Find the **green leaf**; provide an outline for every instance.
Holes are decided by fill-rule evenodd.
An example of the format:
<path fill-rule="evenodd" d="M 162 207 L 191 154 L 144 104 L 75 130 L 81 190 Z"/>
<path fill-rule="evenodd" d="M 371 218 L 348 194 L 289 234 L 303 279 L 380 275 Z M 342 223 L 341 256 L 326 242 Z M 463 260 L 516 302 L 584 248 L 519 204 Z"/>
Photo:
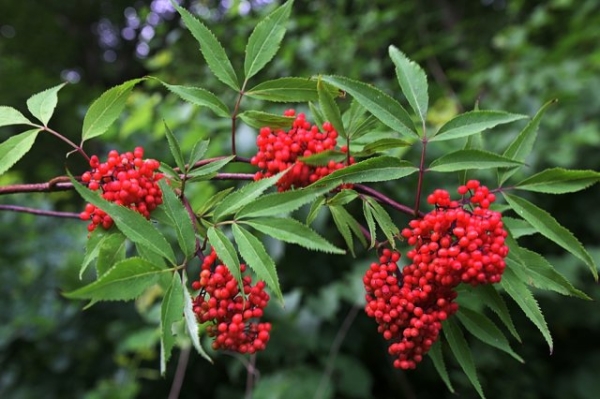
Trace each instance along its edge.
<path fill-rule="evenodd" d="M 197 320 L 196 315 L 193 310 L 193 301 L 191 296 L 186 286 L 187 281 L 186 279 L 186 275 L 184 272 L 182 282 L 183 290 L 184 304 L 183 311 L 186 328 L 191 339 L 193 345 L 199 354 L 204 358 L 211 363 L 213 363 L 212 359 L 208 355 L 201 346 L 199 336 L 199 329 Z"/>
<path fill-rule="evenodd" d="M 184 305 L 184 288 L 179 273 L 173 273 L 173 277 L 163 299 L 161 306 L 161 317 L 160 321 L 161 327 L 161 374 L 164 375 L 166 370 L 166 365 L 171 355 L 172 350 L 175 344 L 175 339 L 172 328 L 173 324 L 183 319 Z"/>
<path fill-rule="evenodd" d="M 84 257 L 82 264 L 80 268 L 79 277 L 81 280 L 84 273 L 93 260 L 97 258 L 102 244 L 110 235 L 115 234 L 121 234 L 117 231 L 112 229 L 108 231 L 104 229 L 95 229 L 89 236 L 86 245 L 86 249 Z"/>
<path fill-rule="evenodd" d="M 596 281 L 598 277 L 597 267 L 593 259 L 584 247 L 570 231 L 561 225 L 548 213 L 525 199 L 503 192 L 503 195 L 507 202 L 514 211 L 540 232 L 544 236 L 557 244 L 584 262 L 589 268 Z"/>
<path fill-rule="evenodd" d="M 114 221 L 119 230 L 133 242 L 146 246 L 147 248 L 169 260 L 173 265 L 176 264 L 175 259 L 175 254 L 165 238 L 149 221 L 140 214 L 126 207 L 117 205 L 102 198 L 99 193 L 88 189 L 75 180 L 72 176 L 70 176 L 72 184 L 76 190 L 87 202 L 91 203 L 106 212 Z"/>
<path fill-rule="evenodd" d="M 240 189 L 234 192 L 229 194 L 222 199 L 215 208 L 213 214 L 215 221 L 219 221 L 223 219 L 223 217 L 234 213 L 257 198 L 266 190 L 277 182 L 286 171 L 277 174 L 271 177 L 263 179 L 247 184 Z"/>
<path fill-rule="evenodd" d="M 525 361 L 517 354 L 511 348 L 508 341 L 500 329 L 487 317 L 483 314 L 464 307 L 461 307 L 457 313 L 458 318 L 468 331 L 484 343 L 497 348 L 505 352 L 521 363 Z"/>
<path fill-rule="evenodd" d="M 135 243 L 135 248 L 138 255 L 147 261 L 163 268 L 168 268 L 164 258 L 158 254 L 147 247 L 138 243 Z"/>
<path fill-rule="evenodd" d="M 196 251 L 196 240 L 194 226 L 189 214 L 181 201 L 176 195 L 171 187 L 167 183 L 165 179 L 162 179 L 158 182 L 163 194 L 163 204 L 162 206 L 166 213 L 166 214 L 171 220 L 176 232 L 178 243 L 186 259 L 193 255 Z"/>
<path fill-rule="evenodd" d="M 347 92 L 377 118 L 391 129 L 400 133 L 407 138 L 413 138 L 418 137 L 411 118 L 401 104 L 387 94 L 371 85 L 355 80 L 340 76 L 321 76 L 322 80 L 335 86 Z"/>
<path fill-rule="evenodd" d="M 204 106 L 210 109 L 218 116 L 225 118 L 231 117 L 231 113 L 228 108 L 216 95 L 205 89 L 199 87 L 195 87 L 176 85 L 171 85 L 161 81 L 162 84 L 169 90 L 184 100 L 192 104 L 199 106 Z"/>
<path fill-rule="evenodd" d="M 238 283 L 239 288 L 243 291 L 243 286 L 239 260 L 237 253 L 233 245 L 222 231 L 214 227 L 210 227 L 207 232 L 207 237 L 211 246 L 212 246 L 221 262 L 227 267 Z"/>
<path fill-rule="evenodd" d="M 481 398 L 485 398 L 483 391 L 477 376 L 476 371 L 471 352 L 460 328 L 453 320 L 447 319 L 443 324 L 443 328 L 444 334 L 452 352 L 471 383 Z"/>
<path fill-rule="evenodd" d="M 426 120 L 428 104 L 428 88 L 426 75 L 422 68 L 416 63 L 412 61 L 403 53 L 392 44 L 389 48 L 389 55 L 394 64 L 398 82 L 403 93 L 414 111 L 424 125 Z"/>
<path fill-rule="evenodd" d="M 519 247 L 517 256 L 512 256 L 516 249 L 510 247 L 511 252 L 506 260 L 507 264 L 520 279 L 529 285 L 544 290 L 551 290 L 567 296 L 573 296 L 587 300 L 591 300 L 591 298 L 583 292 L 577 289 L 562 275 L 541 255 L 532 251 Z"/>
<path fill-rule="evenodd" d="M 290 14 L 293 1 L 291 0 L 279 7 L 257 24 L 250 36 L 246 48 L 246 54 L 244 62 L 245 75 L 247 80 L 261 70 L 275 55 L 285 34 L 286 30 L 285 24 L 286 24 Z"/>
<path fill-rule="evenodd" d="M 553 347 L 553 343 L 551 335 L 543 315 L 537 302 L 530 291 L 525 284 L 510 268 L 505 269 L 500 285 L 504 288 L 504 289 L 513 299 L 523 311 L 527 317 L 532 321 L 541 332 L 549 346 L 550 352 L 552 354 Z"/>
<path fill-rule="evenodd" d="M 368 159 L 338 170 L 313 183 L 311 186 L 316 186 L 326 184 L 333 184 L 337 185 L 353 183 L 376 182 L 394 180 L 407 176 L 419 170 L 408 161 L 401 160 L 395 157 L 387 156 L 380 156 Z"/>
<path fill-rule="evenodd" d="M 161 162 L 159 169 L 162 172 L 167 176 L 170 180 L 179 182 L 181 181 L 181 177 L 180 175 L 174 168 L 167 164 L 163 162 Z"/>
<path fill-rule="evenodd" d="M 200 50 L 210 69 L 217 79 L 236 91 L 240 91 L 239 81 L 231 63 L 218 39 L 214 35 L 206 26 L 185 9 L 174 3 L 175 7 L 180 14 L 185 24 L 200 45 Z"/>
<path fill-rule="evenodd" d="M 67 84 L 63 83 L 31 96 L 27 101 L 27 106 L 32 115 L 39 119 L 45 127 L 46 127 L 55 109 L 58 101 L 57 92 Z"/>
<path fill-rule="evenodd" d="M 328 164 L 332 160 L 338 162 L 345 160 L 347 158 L 347 154 L 343 152 L 339 151 L 332 150 L 328 150 L 320 152 L 305 157 L 303 156 L 296 159 L 306 164 L 314 166 L 324 166 Z"/>
<path fill-rule="evenodd" d="M 516 188 L 524 190 L 554 194 L 570 193 L 582 190 L 600 181 L 600 173 L 592 170 L 570 170 L 559 168 L 551 168 L 543 171 L 523 180 L 515 185 Z"/>
<path fill-rule="evenodd" d="M 470 149 L 465 150 L 459 150 L 442 156 L 431 163 L 428 170 L 439 172 L 452 172 L 470 169 L 480 169 L 501 167 L 520 166 L 521 162 L 512 160 L 503 156 L 498 155 L 494 153 L 480 150 Z"/>
<path fill-rule="evenodd" d="M 410 146 L 413 144 L 402 139 L 390 138 L 382 138 L 369 143 L 363 147 L 362 152 L 367 153 L 373 153 L 380 152 L 388 150 L 393 149 Z"/>
<path fill-rule="evenodd" d="M 188 181 L 192 181 L 203 180 L 209 177 L 213 177 L 211 176 L 230 162 L 236 157 L 232 155 L 233 156 L 227 156 L 220 159 L 215 160 L 207 164 L 201 166 L 190 171 L 188 175 Z"/>
<path fill-rule="evenodd" d="M 312 79 L 293 77 L 284 77 L 260 83 L 244 93 L 246 96 L 258 99 L 276 102 L 306 102 L 318 100 L 317 87 L 317 81 Z M 339 92 L 336 90 L 330 94 L 334 95 Z"/>
<path fill-rule="evenodd" d="M 125 259 L 126 255 L 126 244 L 127 242 L 125 236 L 119 232 L 108 235 L 106 240 L 103 240 L 99 248 L 97 261 L 96 264 L 96 272 L 98 277 L 103 275 L 117 263 Z"/>
<path fill-rule="evenodd" d="M 516 239 L 523 236 L 532 235 L 538 232 L 537 230 L 527 222 L 521 219 L 514 218 L 507 216 L 503 216 L 502 219 L 504 225 L 510 232 L 512 236 Z"/>
<path fill-rule="evenodd" d="M 385 235 L 390 245 L 395 249 L 395 237 L 399 235 L 400 231 L 387 212 L 373 197 L 366 197 L 365 201 L 371 207 L 373 211 L 373 215 L 381 229 Z"/>
<path fill-rule="evenodd" d="M 344 254 L 345 251 L 333 245 L 326 240 L 309 227 L 292 218 L 284 218 L 264 217 L 241 222 L 248 225 L 261 232 L 277 239 L 285 242 L 299 245 L 308 249 L 329 253 L 340 254 Z"/>
<path fill-rule="evenodd" d="M 12 136 L 0 144 L 0 176 L 8 170 L 29 151 L 32 147 L 40 130 L 38 129 L 34 129 Z"/>
<path fill-rule="evenodd" d="M 326 121 L 324 116 L 322 112 L 318 106 L 313 102 L 309 102 L 309 109 L 312 116 L 315 122 L 315 125 L 320 126 L 322 126 L 325 122 Z"/>
<path fill-rule="evenodd" d="M 530 153 L 537 137 L 537 132 L 543 115 L 549 106 L 557 102 L 557 100 L 555 99 L 545 103 L 504 152 L 502 156 L 523 162 Z M 515 168 L 504 170 L 499 180 L 499 184 L 502 184 L 516 172 Z"/>
<path fill-rule="evenodd" d="M 306 218 L 306 224 L 309 225 L 315 220 L 318 215 L 319 212 L 322 208 L 325 203 L 326 199 L 324 196 L 319 196 L 321 197 L 316 198 L 311 205 L 308 214 Z"/>
<path fill-rule="evenodd" d="M 181 148 L 177 139 L 172 132 L 164 120 L 163 121 L 165 128 L 165 132 L 169 146 L 170 151 L 173 157 L 178 168 L 183 172 L 185 169 L 185 163 L 181 149 Z"/>
<path fill-rule="evenodd" d="M 272 216 L 291 212 L 310 202 L 317 197 L 326 193 L 333 188 L 328 186 L 326 187 L 306 188 L 277 193 L 273 193 L 265 195 L 239 209 L 236 215 L 236 219 L 261 217 L 266 216 Z"/>
<path fill-rule="evenodd" d="M 224 198 L 235 188 L 233 187 L 228 187 L 228 188 L 220 191 L 211 196 L 209 199 L 201 203 L 199 208 L 195 210 L 196 215 L 200 216 L 204 216 L 215 206 L 221 203 Z"/>
<path fill-rule="evenodd" d="M 441 342 L 438 338 L 431 347 L 428 353 L 440 377 L 444 382 L 446 386 L 451 393 L 456 393 L 450 381 L 445 363 L 443 357 L 441 345 Z"/>
<path fill-rule="evenodd" d="M 94 301 L 106 301 L 131 300 L 141 295 L 143 291 L 157 282 L 161 274 L 169 271 L 140 258 L 136 257 L 132 257 L 117 263 L 109 270 L 92 283 L 73 291 L 64 294 L 67 298 L 76 299 L 90 299 Z"/>
<path fill-rule="evenodd" d="M 483 303 L 497 315 L 513 336 L 517 341 L 521 342 L 521 339 L 515 327 L 506 303 L 503 298 L 492 285 L 486 284 L 488 285 L 481 285 L 472 289 L 480 300 Z M 467 306 L 466 304 L 462 304 L 462 306 Z"/>
<path fill-rule="evenodd" d="M 235 223 L 232 227 L 233 235 L 237 244 L 240 254 L 247 264 L 254 272 L 259 280 L 263 280 L 267 285 L 275 294 L 282 304 L 284 303 L 283 296 L 281 291 L 274 261 L 268 254 L 260 240 L 253 235 L 247 230 Z"/>
<path fill-rule="evenodd" d="M 295 117 L 282 116 L 261 111 L 248 110 L 248 111 L 243 112 L 238 115 L 247 125 L 254 128 L 259 129 L 263 127 L 269 127 L 275 129 L 285 129 L 291 127 Z"/>
<path fill-rule="evenodd" d="M 370 240 L 369 249 L 371 249 L 375 246 L 376 240 L 376 226 L 375 221 L 373 216 L 373 212 L 372 208 L 368 205 L 367 201 L 363 201 L 363 211 L 365 218 L 366 223 L 367 221 L 367 226 L 369 230 Z"/>
<path fill-rule="evenodd" d="M 504 124 L 526 118 L 526 115 L 513 114 L 501 111 L 482 110 L 484 111 L 474 111 L 466 112 L 455 117 L 443 125 L 438 131 L 434 137 L 430 138 L 429 142 L 448 140 L 469 136 L 494 127 L 500 124 Z"/>
<path fill-rule="evenodd" d="M 32 125 L 33 123 L 28 119 L 20 112 L 13 107 L 5 106 L 0 106 L 0 127 L 5 126 L 13 125 L 22 124 Z"/>
<path fill-rule="evenodd" d="M 82 130 L 82 143 L 87 140 L 104 134 L 113 123 L 119 116 L 124 108 L 129 94 L 137 83 L 144 80 L 144 77 L 127 81 L 106 91 L 91 104 L 84 118 Z"/>
<path fill-rule="evenodd" d="M 187 174 L 190 170 L 196 163 L 200 161 L 207 151 L 210 140 L 200 140 L 195 143 L 190 154 L 188 165 L 186 171 Z"/>
<path fill-rule="evenodd" d="M 318 96 L 320 107 L 326 119 L 330 122 L 341 137 L 346 137 L 346 132 L 343 125 L 341 113 L 336 103 L 329 87 L 329 85 L 325 84 L 320 78 L 317 84 Z"/>
<path fill-rule="evenodd" d="M 350 189 L 342 189 L 332 197 L 326 200 L 328 205 L 346 205 L 351 202 L 355 199 L 360 195 L 354 190 Z"/>
<path fill-rule="evenodd" d="M 360 225 L 356 220 L 346 209 L 341 206 L 329 206 L 331 214 L 338 230 L 344 239 L 354 258 L 355 255 L 354 250 L 354 245 L 352 237 L 352 232 L 356 236 L 364 247 L 368 247 L 366 240 Z"/>

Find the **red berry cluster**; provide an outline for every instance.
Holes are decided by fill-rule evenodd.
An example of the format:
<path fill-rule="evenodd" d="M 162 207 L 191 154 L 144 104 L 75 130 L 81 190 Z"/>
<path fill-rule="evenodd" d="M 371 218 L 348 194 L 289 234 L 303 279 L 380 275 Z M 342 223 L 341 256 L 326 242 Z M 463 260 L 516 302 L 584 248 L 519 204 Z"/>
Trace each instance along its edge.
<path fill-rule="evenodd" d="M 89 163 L 92 169 L 82 174 L 81 178 L 82 182 L 87 184 L 90 190 L 102 189 L 102 197 L 107 200 L 127 207 L 138 212 L 147 218 L 151 217 L 149 213 L 162 203 L 162 193 L 157 181 L 164 176 L 156 171 L 160 165 L 158 161 L 151 159 L 142 160 L 144 152 L 143 147 L 136 147 L 133 152 L 128 152 L 120 154 L 115 150 L 109 151 L 107 162 L 101 163 L 96 155 L 91 156 Z M 91 204 L 87 204 L 84 211 L 80 213 L 80 219 L 91 221 L 87 228 L 91 232 L 99 225 L 108 230 L 113 224 L 113 219 L 102 210 Z"/>
<path fill-rule="evenodd" d="M 292 127 L 289 131 L 277 130 L 273 131 L 270 127 L 261 127 L 257 140 L 258 153 L 251 160 L 251 164 L 258 166 L 261 170 L 256 173 L 254 179 L 258 180 L 272 176 L 292 166 L 291 170 L 282 177 L 277 183 L 278 190 L 283 191 L 306 186 L 331 173 L 346 166 L 344 163 L 331 160 L 325 165 L 321 166 L 308 165 L 297 158 L 306 157 L 329 150 L 335 150 L 338 134 L 331 123 L 325 121 L 322 133 L 316 125 L 311 125 L 305 118 L 304 114 L 300 112 L 293 123 Z M 295 110 L 284 111 L 284 116 L 295 116 Z M 347 152 L 347 148 L 342 146 L 341 151 Z M 349 163 L 354 163 L 353 159 L 349 156 Z"/>
<path fill-rule="evenodd" d="M 379 264 L 373 263 L 363 279 L 367 294 L 366 312 L 379 323 L 378 331 L 382 333 L 385 339 L 394 341 L 389 348 L 389 353 L 396 357 L 394 367 L 405 369 L 414 368 L 438 337 L 442 321 L 457 311 L 458 305 L 453 302 L 457 295 L 455 288 L 460 282 L 474 285 L 499 282 L 504 269 L 508 248 L 505 243 L 506 231 L 503 226 L 500 213 L 489 209 L 496 197 L 477 181 L 472 180 L 457 189 L 463 197 L 463 201 L 453 201 L 446 190 L 437 190 L 428 197 L 428 202 L 437 208 L 421 218 L 411 221 L 401 234 L 413 248 L 406 255 L 413 262 L 404 267 L 401 275 L 396 262 L 400 257 L 398 253 L 385 250 Z"/>
<path fill-rule="evenodd" d="M 218 261 L 216 252 L 212 249 L 210 254 L 204 258 L 200 274 L 200 280 L 192 282 L 192 288 L 200 291 L 194 302 L 194 311 L 200 323 L 211 322 L 207 329 L 207 334 L 215 338 L 212 345 L 213 349 L 221 349 L 251 354 L 264 349 L 270 337 L 271 323 L 256 321 L 263 316 L 263 311 L 269 300 L 269 294 L 264 290 L 265 282 L 259 281 L 252 287 L 250 276 L 243 276 L 243 294 L 239 289 L 238 283 L 228 269 Z M 241 264 L 241 272 L 245 272 L 246 266 Z"/>

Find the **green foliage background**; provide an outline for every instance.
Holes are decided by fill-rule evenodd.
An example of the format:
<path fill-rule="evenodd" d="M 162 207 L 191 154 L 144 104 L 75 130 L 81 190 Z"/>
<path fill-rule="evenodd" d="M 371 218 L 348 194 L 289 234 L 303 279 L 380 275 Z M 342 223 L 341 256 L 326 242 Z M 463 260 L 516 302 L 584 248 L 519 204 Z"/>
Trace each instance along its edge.
<path fill-rule="evenodd" d="M 296 1 L 283 45 L 274 61 L 256 79 L 319 74 L 340 74 L 373 83 L 391 93 L 397 91 L 393 66 L 386 53 L 392 43 L 425 68 L 432 86 L 429 119 L 435 125 L 476 106 L 532 115 L 549 99 L 560 99 L 544 117 L 535 151 L 527 161 L 533 171 L 553 166 L 599 170 L 600 119 L 596 115 L 600 105 L 600 48 L 597 44 L 600 8 L 596 1 L 553 0 L 540 5 L 534 1 L 403 1 Z M 79 286 L 78 273 L 87 234 L 83 222 L 4 212 L 0 213 L 0 397 L 95 398 L 168 397 L 180 351 L 176 352 L 164 379 L 158 375 L 158 310 L 152 292 L 134 303 L 101 303 L 81 312 L 83 304 L 65 299 L 60 293 Z M 275 302 L 267 314 L 275 326 L 269 349 L 257 358 L 260 378 L 254 398 L 310 398 L 320 388 L 325 398 L 452 398 L 428 360 L 415 371 L 404 372 L 393 369 L 374 324 L 359 308 L 363 294 L 360 275 L 372 259 L 359 251 L 356 259 L 313 253 L 308 263 L 302 249 L 271 241 L 269 249 L 276 259 L 287 307 L 281 310 Z M 106 89 L 125 80 L 151 74 L 173 84 L 199 84 L 218 93 L 220 87 L 201 60 L 194 39 L 182 29 L 176 17 L 159 21 L 146 58 L 138 58 L 135 52 L 140 36 L 108 45 L 101 40 L 102 27 L 111 26 L 118 37 L 125 23 L 124 11 L 133 6 L 143 24 L 158 1 L 22 2 L 0 1 L 0 104 L 22 109 L 29 95 L 60 83 L 68 70 L 77 72 L 81 80 L 62 89 L 52 127 L 76 139 L 87 105 Z M 551 356 L 541 335 L 518 311 L 513 314 L 524 343 L 512 346 L 526 361 L 525 365 L 474 340 L 470 342 L 487 397 L 552 398 L 595 398 L 600 389 L 596 373 L 600 365 L 598 289 L 578 262 L 537 237 L 527 244 L 545 256 L 595 301 L 586 302 L 553 294 L 539 298 L 556 343 Z M 211 136 L 211 155 L 220 155 L 228 148 L 228 128 L 206 111 L 185 104 L 156 84 L 146 83 L 143 91 L 134 92 L 119 123 L 101 140 L 91 140 L 87 151 L 104 153 L 113 147 L 123 150 L 144 144 L 148 156 L 171 161 L 163 131 L 165 119 L 188 153 L 194 142 L 222 129 L 223 135 Z M 196 10 L 223 43 L 236 68 L 240 68 L 245 41 L 257 21 L 273 7 L 265 2 L 231 2 L 229 9 L 214 1 L 185 2 L 183 6 Z M 240 359 L 221 354 L 212 366 L 192 351 L 180 397 L 241 398 L 245 387 L 245 366 Z M 557 197 L 531 195 L 531 200 L 554 215 L 590 249 L 596 260 L 600 259 L 598 186 L 579 193 Z M 48 135 L 40 135 L 38 144 L 8 173 L 0 177 L 0 184 L 44 181 L 64 172 L 66 146 Z M 0 202 L 76 212 L 82 206 L 74 193 L 1 197 Z M 348 315 L 355 317 L 326 381 L 320 386 L 336 336 Z M 448 365 L 457 392 L 466 397 L 476 396 L 468 381 L 456 365 Z M 381 191 L 404 202 L 413 200 L 412 186 L 385 185 Z M 241 155 L 252 155 L 255 132 L 243 127 L 238 133 Z M 225 183 L 208 183 L 195 187 L 194 203 L 200 204 Z M 518 130 L 508 128 L 494 136 L 494 145 L 504 148 Z M 430 173 L 425 190 L 448 183 Z M 72 156 L 67 162 L 70 169 L 80 171 L 86 167 Z M 253 5 L 247 15 L 240 13 L 246 3 Z M 0 134 L 2 141 L 12 132 L 5 128 Z"/>

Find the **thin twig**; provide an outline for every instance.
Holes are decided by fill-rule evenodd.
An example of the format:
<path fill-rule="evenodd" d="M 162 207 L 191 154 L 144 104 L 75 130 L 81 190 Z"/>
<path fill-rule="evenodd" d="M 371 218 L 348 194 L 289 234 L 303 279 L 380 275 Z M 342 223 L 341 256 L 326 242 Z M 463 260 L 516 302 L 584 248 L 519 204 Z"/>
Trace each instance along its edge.
<path fill-rule="evenodd" d="M 175 374 L 171 388 L 168 398 L 171 399 L 175 399 L 179 398 L 179 396 L 185 375 L 186 370 L 189 359 L 190 351 L 189 345 L 181 350 Z"/>
<path fill-rule="evenodd" d="M 44 216 L 64 218 L 74 218 L 79 219 L 79 213 L 65 212 L 46 210 L 32 208 L 14 205 L 0 205 L 0 211 L 2 210 L 16 212 L 27 213 L 36 215 L 40 216 Z"/>
<path fill-rule="evenodd" d="M 253 393 L 254 384 L 256 379 L 256 371 L 255 367 L 256 361 L 256 354 L 252 354 L 250 357 L 250 360 L 246 367 L 247 367 L 247 375 L 246 386 L 245 399 L 252 399 Z"/>
<path fill-rule="evenodd" d="M 360 184 L 355 184 L 354 188 L 363 193 L 367 194 L 371 196 L 380 202 L 385 204 L 403 213 L 410 215 L 414 215 L 414 210 L 407 206 L 399 203 L 395 201 L 378 191 L 370 187 Z M 419 212 L 418 216 L 423 216 L 422 212 Z"/>
<path fill-rule="evenodd" d="M 353 306 L 344 320 L 331 346 L 326 368 L 322 376 L 318 387 L 314 397 L 316 399 L 322 398 L 325 392 L 326 383 L 330 379 L 333 372 L 335 361 L 341 346 L 353 322 L 357 315 L 360 308 L 357 306 Z"/>

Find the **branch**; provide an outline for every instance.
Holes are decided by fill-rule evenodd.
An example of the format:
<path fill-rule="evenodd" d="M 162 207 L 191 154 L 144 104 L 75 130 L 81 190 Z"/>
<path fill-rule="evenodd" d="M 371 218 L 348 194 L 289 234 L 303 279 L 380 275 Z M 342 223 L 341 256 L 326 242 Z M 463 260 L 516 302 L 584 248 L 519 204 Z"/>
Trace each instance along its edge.
<path fill-rule="evenodd" d="M 65 212 L 38 209 L 20 206 L 14 205 L 0 205 L 0 211 L 3 210 L 15 212 L 27 213 L 42 216 L 46 216 L 64 218 L 74 218 L 79 219 L 79 213 Z"/>
<path fill-rule="evenodd" d="M 190 347 L 188 346 L 181 350 L 175 375 L 168 398 L 171 399 L 175 399 L 179 398 L 179 396 L 185 375 L 190 353 Z"/>
<path fill-rule="evenodd" d="M 403 213 L 413 216 L 415 216 L 414 209 L 407 206 L 399 203 L 390 198 L 378 191 L 374 189 L 364 185 L 360 184 L 355 184 L 354 188 L 361 192 L 369 195 L 374 198 L 380 202 L 390 206 L 395 209 Z M 425 215 L 421 212 L 418 212 L 417 216 L 422 217 Z"/>

